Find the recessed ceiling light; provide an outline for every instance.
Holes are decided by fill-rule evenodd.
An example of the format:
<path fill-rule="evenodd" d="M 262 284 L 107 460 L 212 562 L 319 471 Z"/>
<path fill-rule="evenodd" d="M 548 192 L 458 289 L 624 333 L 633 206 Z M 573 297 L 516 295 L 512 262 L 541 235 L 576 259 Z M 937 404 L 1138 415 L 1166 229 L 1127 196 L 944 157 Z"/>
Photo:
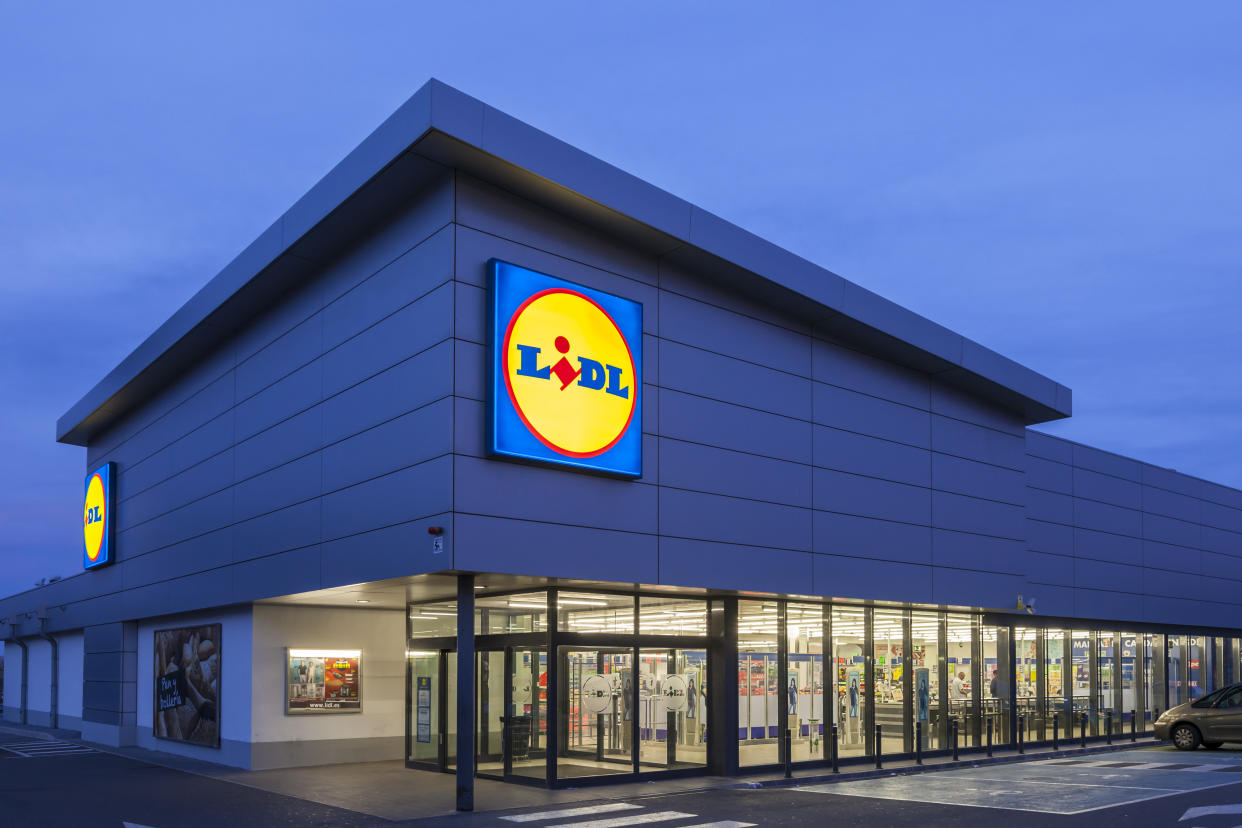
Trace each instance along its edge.
<path fill-rule="evenodd" d="M 366 604 L 370 603 L 370 599 L 358 599 L 355 603 L 362 604 Z"/>

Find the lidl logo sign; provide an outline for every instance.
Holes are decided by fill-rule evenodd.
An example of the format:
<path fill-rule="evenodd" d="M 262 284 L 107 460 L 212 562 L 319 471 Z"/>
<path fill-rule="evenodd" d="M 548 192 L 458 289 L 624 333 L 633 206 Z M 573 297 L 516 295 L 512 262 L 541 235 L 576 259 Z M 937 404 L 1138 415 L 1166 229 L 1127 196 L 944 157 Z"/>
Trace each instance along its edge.
<path fill-rule="evenodd" d="M 107 463 L 86 477 L 83 509 L 84 569 L 92 569 L 112 562 L 114 555 L 113 513 L 114 509 L 113 487 L 114 483 L 114 463 Z"/>
<path fill-rule="evenodd" d="M 489 264 L 490 295 L 491 391 L 488 426 L 488 451 L 492 454 L 631 477 L 641 476 L 641 361 L 642 307 L 638 303 L 494 259 Z"/>

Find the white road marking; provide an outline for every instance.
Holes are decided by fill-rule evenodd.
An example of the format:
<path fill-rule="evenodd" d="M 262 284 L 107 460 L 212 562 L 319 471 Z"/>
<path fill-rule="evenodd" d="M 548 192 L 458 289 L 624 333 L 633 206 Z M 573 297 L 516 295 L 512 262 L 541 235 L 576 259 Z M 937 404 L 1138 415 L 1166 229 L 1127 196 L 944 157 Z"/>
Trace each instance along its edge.
<path fill-rule="evenodd" d="M 695 817 L 696 815 L 688 813 L 673 811 L 660 811 L 612 818 L 566 823 L 559 823 L 549 828 L 619 828 L 625 826 L 642 824 Z"/>
<path fill-rule="evenodd" d="M 1200 816 L 1219 815 L 1242 814 L 1242 804 L 1227 804 L 1229 805 L 1205 806 L 1200 806 L 1188 808 L 1178 822 L 1196 818 Z"/>
<path fill-rule="evenodd" d="M 41 740 L 39 741 L 25 741 L 0 744 L 0 749 L 6 750 L 23 758 L 33 758 L 69 755 L 77 755 L 97 752 L 93 749 L 83 745 L 55 740 Z"/>
<path fill-rule="evenodd" d="M 728 820 L 720 821 L 689 826 L 684 826 L 684 828 L 754 828 L 755 824 L 751 823 Z"/>
<path fill-rule="evenodd" d="M 499 817 L 503 820 L 520 823 L 543 820 L 581 816 L 626 810 L 637 809 L 642 806 L 626 803 L 618 802 L 616 803 L 607 803 L 589 807 L 582 807 L 532 813 L 519 814 Z"/>

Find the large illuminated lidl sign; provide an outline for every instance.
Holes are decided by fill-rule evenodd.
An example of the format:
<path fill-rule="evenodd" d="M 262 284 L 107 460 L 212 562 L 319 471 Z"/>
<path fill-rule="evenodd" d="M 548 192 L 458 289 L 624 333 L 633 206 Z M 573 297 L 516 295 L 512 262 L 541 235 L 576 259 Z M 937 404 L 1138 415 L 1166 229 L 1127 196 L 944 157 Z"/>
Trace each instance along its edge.
<path fill-rule="evenodd" d="M 114 558 L 114 463 L 107 463 L 86 477 L 83 509 L 84 569 L 91 569 L 111 563 Z"/>
<path fill-rule="evenodd" d="M 641 374 L 642 306 L 635 302 L 494 259 L 489 264 L 490 401 L 488 415 L 488 450 L 490 454 L 631 477 L 641 476 Z"/>

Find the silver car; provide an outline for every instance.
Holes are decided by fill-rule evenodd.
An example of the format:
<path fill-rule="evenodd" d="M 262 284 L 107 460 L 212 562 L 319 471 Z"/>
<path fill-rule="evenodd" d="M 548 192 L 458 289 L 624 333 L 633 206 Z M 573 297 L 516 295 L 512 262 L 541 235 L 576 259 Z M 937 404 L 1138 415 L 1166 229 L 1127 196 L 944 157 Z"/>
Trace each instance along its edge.
<path fill-rule="evenodd" d="M 1200 699 L 1174 707 L 1160 715 L 1155 724 L 1154 731 L 1157 739 L 1172 741 L 1175 747 L 1182 750 L 1193 750 L 1201 745 L 1209 749 L 1219 748 L 1223 742 L 1242 742 L 1242 684 L 1236 684 L 1216 690 Z"/>

